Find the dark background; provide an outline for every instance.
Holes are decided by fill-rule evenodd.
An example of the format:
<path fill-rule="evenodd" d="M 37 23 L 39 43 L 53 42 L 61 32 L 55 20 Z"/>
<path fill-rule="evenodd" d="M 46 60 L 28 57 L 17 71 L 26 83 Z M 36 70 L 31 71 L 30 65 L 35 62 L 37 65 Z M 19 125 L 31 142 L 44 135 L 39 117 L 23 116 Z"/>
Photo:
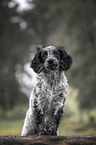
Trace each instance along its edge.
<path fill-rule="evenodd" d="M 1 130 L 0 134 L 9 135 L 10 129 L 7 123 L 13 120 L 16 123 L 12 125 L 16 127 L 15 129 L 21 127 L 23 125 L 22 120 L 20 125 L 15 121 L 20 120 L 18 119 L 24 120 L 25 113 L 28 106 L 28 98 L 30 94 L 31 87 L 30 86 L 32 78 L 30 66 L 29 62 L 32 58 L 34 52 L 37 45 L 42 45 L 43 47 L 49 45 L 53 45 L 57 46 L 60 45 L 64 46 L 67 52 L 72 56 L 73 60 L 73 64 L 70 70 L 66 74 L 68 78 L 69 82 L 69 92 L 68 101 L 65 113 L 65 122 L 71 121 L 68 124 L 73 127 L 72 122 L 77 121 L 77 125 L 75 131 L 72 127 L 72 135 L 79 133 L 78 135 L 96 135 L 96 130 L 95 132 L 96 124 L 96 62 L 96 0 L 27 0 L 25 4 L 25 8 L 19 7 L 23 5 L 23 0 L 20 6 L 18 1 L 10 0 L 0 0 L 0 110 Z M 65 126 L 65 134 L 70 135 L 71 130 L 67 133 L 68 129 L 67 124 L 61 126 Z M 20 130 L 14 133 L 10 132 L 13 134 L 20 134 Z M 26 68 L 26 63 L 29 70 L 29 72 Z M 64 135 L 62 130 L 60 135 Z M 9 130 L 7 133 L 6 129 Z M 77 128 L 77 133 L 75 132 Z M 63 119 L 64 122 L 64 116 Z"/>

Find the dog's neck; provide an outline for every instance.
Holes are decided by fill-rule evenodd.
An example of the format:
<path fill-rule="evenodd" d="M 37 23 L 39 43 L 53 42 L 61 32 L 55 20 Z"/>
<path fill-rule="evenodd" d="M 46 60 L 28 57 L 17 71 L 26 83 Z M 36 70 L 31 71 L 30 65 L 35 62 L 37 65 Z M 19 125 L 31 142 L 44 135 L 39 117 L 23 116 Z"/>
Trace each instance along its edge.
<path fill-rule="evenodd" d="M 40 81 L 44 81 L 43 80 L 50 86 L 53 87 L 57 86 L 60 81 L 61 72 L 58 70 L 54 71 L 52 71 L 48 73 L 42 73 L 44 72 L 40 73 L 39 77 L 40 76 L 42 78 L 44 79 Z"/>

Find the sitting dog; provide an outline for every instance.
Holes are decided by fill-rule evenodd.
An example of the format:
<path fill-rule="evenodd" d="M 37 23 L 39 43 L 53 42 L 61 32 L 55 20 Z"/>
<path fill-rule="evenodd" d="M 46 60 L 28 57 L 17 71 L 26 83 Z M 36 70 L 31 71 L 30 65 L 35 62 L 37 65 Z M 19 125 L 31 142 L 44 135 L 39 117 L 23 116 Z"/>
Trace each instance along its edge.
<path fill-rule="evenodd" d="M 68 90 L 68 86 L 67 79 L 65 76 L 64 71 L 67 71 L 70 67 L 72 63 L 72 59 L 71 56 L 69 56 L 63 48 L 63 47 L 48 46 L 48 47 L 38 49 L 38 51 L 35 56 L 31 62 L 31 67 L 37 75 L 37 80 L 36 78 L 35 86 L 33 89 L 30 99 L 29 104 L 29 108 L 26 114 L 26 118 L 25 119 L 23 128 L 21 136 L 36 135 L 58 135 L 58 128 L 62 114 L 63 114 L 65 104 Z"/>

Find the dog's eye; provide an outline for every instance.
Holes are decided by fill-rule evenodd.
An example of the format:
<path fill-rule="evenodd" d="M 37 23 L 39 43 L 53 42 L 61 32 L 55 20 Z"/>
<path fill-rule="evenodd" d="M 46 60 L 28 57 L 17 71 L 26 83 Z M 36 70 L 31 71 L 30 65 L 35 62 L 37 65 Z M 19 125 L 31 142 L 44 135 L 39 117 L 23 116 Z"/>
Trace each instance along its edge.
<path fill-rule="evenodd" d="M 47 56 L 47 51 L 43 51 L 45 52 L 42 52 L 42 59 L 44 60 Z"/>
<path fill-rule="evenodd" d="M 54 51 L 53 53 L 57 59 L 60 59 L 60 53 L 58 51 Z"/>

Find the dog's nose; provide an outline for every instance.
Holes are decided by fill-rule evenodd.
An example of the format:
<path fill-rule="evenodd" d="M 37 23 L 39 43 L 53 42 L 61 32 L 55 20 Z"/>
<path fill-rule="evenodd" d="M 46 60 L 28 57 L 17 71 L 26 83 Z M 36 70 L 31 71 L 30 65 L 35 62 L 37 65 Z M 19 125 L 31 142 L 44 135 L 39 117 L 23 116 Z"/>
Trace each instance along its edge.
<path fill-rule="evenodd" d="M 57 67 L 58 65 L 55 59 L 50 59 L 47 61 L 49 66 L 53 66 Z"/>
<path fill-rule="evenodd" d="M 50 65 L 54 63 L 54 60 L 50 59 L 52 60 L 48 60 L 48 64 L 50 64 Z"/>
<path fill-rule="evenodd" d="M 45 68 L 49 70 L 53 70 L 57 69 L 59 65 L 58 66 L 58 62 L 54 59 L 48 59 L 45 63 Z"/>

